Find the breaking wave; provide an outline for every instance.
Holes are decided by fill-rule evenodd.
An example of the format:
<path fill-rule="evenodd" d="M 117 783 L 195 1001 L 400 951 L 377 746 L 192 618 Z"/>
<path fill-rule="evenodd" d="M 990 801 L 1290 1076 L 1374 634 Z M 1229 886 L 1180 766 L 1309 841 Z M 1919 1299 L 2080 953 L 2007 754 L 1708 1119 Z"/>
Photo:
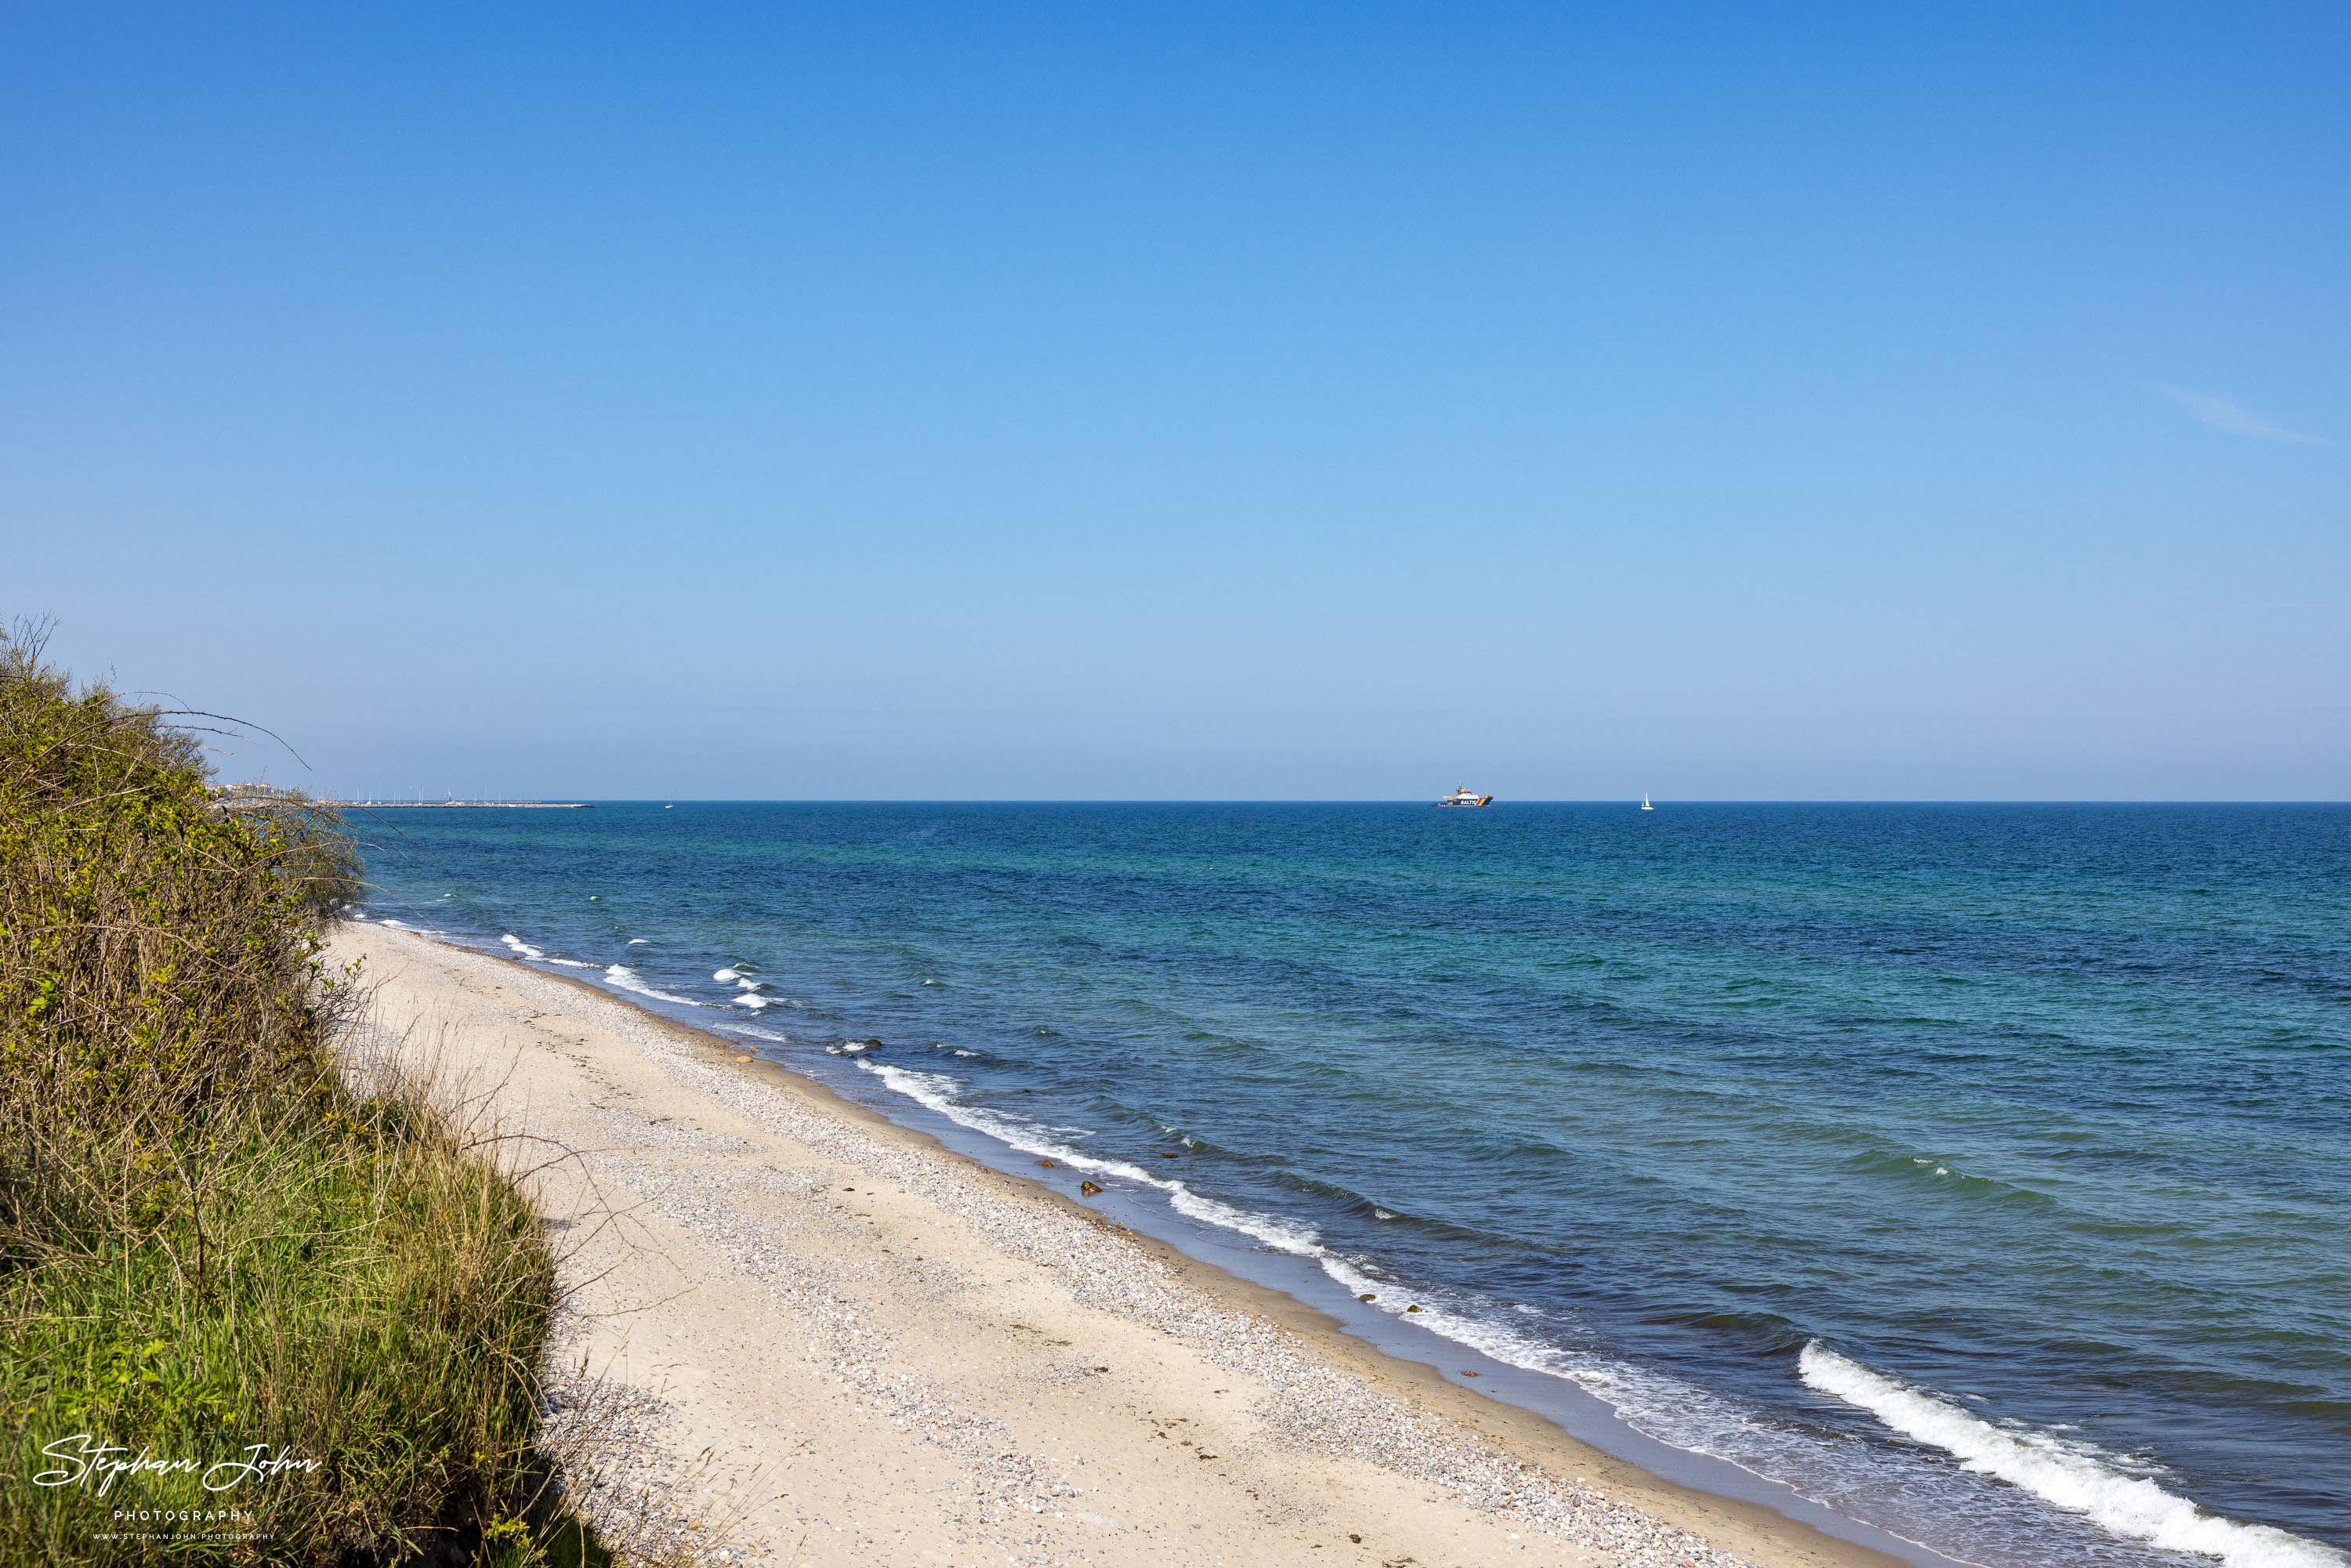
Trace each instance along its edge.
<path fill-rule="evenodd" d="M 2086 1518 L 2115 1536 L 2217 1559 L 2228 1568 L 2346 1568 L 2351 1556 L 2288 1531 L 2215 1515 L 2149 1479 L 2124 1473 L 2091 1447 L 2037 1431 L 1998 1427 L 1941 1396 L 1896 1381 L 1812 1341 L 1802 1350 L 1798 1367 L 1806 1385 L 1869 1412 L 1892 1429 L 1957 1456 L 1964 1468 L 1995 1477 Z"/>
<path fill-rule="evenodd" d="M 627 966 L 616 964 L 606 968 L 603 977 L 608 984 L 647 997 L 676 1004 L 699 1007 L 708 1005 L 691 998 L 663 991 L 645 984 L 632 968 Z"/>

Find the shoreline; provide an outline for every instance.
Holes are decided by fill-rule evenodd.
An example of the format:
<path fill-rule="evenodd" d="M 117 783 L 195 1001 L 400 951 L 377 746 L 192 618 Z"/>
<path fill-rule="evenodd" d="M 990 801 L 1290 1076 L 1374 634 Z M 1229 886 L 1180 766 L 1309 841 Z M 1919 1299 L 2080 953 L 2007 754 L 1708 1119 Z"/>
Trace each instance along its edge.
<path fill-rule="evenodd" d="M 742 1143 L 738 1128 L 753 1128 L 790 1145 L 807 1162 L 848 1152 L 900 1167 L 901 1184 L 910 1177 L 958 1189 L 956 1197 L 1000 1206 L 999 1218 L 1017 1228 L 1082 1232 L 1104 1255 L 1096 1260 L 1104 1278 L 1140 1271 L 1158 1296 L 1185 1298 L 1178 1320 L 1191 1317 L 1238 1321 L 1213 1324 L 1208 1349 L 1238 1333 L 1249 1344 L 1231 1368 L 1218 1375 L 1229 1380 L 1252 1367 L 1265 1383 L 1266 1366 L 1281 1375 L 1272 1377 L 1250 1408 L 1255 1430 L 1219 1438 L 1219 1447 L 1262 1449 L 1259 1462 L 1280 1458 L 1267 1471 L 1296 1490 L 1318 1470 L 1311 1453 L 1334 1435 L 1285 1409 L 1284 1375 L 1331 1384 L 1325 1399 L 1359 1406 L 1353 1416 L 1374 1424 L 1401 1420 L 1417 1427 L 1418 1458 L 1388 1453 L 1374 1465 L 1376 1487 L 1426 1491 L 1416 1507 L 1401 1499 L 1388 1504 L 1387 1562 L 1395 1540 L 1419 1539 L 1422 1552 L 1405 1552 L 1420 1563 L 1488 1561 L 1443 1538 L 1460 1536 L 1469 1521 L 1516 1526 L 1488 1545 L 1515 1561 L 1628 1564 L 1729 1562 L 1731 1557 L 1767 1568 L 1788 1563 L 1864 1566 L 1939 1560 L 1889 1540 L 1888 1552 L 1817 1529 L 1767 1502 L 1686 1486 L 1592 1445 L 1540 1414 L 1450 1381 L 1433 1364 L 1389 1353 L 1352 1333 L 1337 1318 L 1283 1291 L 1242 1277 L 1163 1239 L 1106 1219 L 1099 1211 L 1038 1178 L 1007 1172 L 838 1093 L 740 1043 L 666 1018 L 582 979 L 547 972 L 407 931 L 369 924 L 345 925 L 329 945 L 339 961 L 364 954 L 380 1015 L 409 1015 L 391 1030 L 413 1038 L 419 1026 L 440 1028 L 437 1051 L 477 1078 L 503 1055 L 511 1058 L 496 1088 L 484 1098 L 500 1120 L 540 1139 L 565 1119 L 559 1101 L 642 1100 L 650 1092 L 670 1112 L 630 1129 L 635 1135 L 576 1157 L 601 1166 L 584 1189 L 573 1173 L 558 1172 L 545 1196 L 550 1224 L 569 1229 L 592 1213 L 591 1236 L 605 1237 L 607 1251 L 621 1228 L 618 1217 L 637 1210 L 613 1207 L 601 1195 L 605 1188 L 627 1186 L 640 1207 L 660 1208 L 664 1174 L 681 1163 L 643 1158 L 674 1134 L 653 1134 L 660 1124 L 716 1124 L 734 1119 L 739 1127 L 701 1134 Z M 629 1333 L 611 1327 L 632 1312 L 662 1316 L 660 1335 L 694 1338 L 698 1321 L 674 1304 L 705 1290 L 714 1302 L 733 1291 L 705 1270 L 667 1311 L 601 1303 L 604 1316 L 586 1333 L 591 1374 L 654 1395 L 661 1385 L 659 1356 L 648 1363 Z M 1228 1518 L 1221 1533 L 1234 1539 L 1207 1561 L 1345 1561 L 1372 1551 L 1360 1538 L 1364 1532 L 1313 1529 L 1309 1520 L 1303 1533 L 1338 1539 L 1301 1540 L 1277 1548 L 1277 1538 L 1298 1531 L 1273 1521 Z M 971 1216 L 976 1210 L 946 1215 L 960 1238 L 935 1237 L 928 1246 L 951 1251 L 950 1240 L 965 1243 L 963 1265 L 981 1262 L 991 1272 L 1009 1268 L 1025 1293 L 1064 1284 L 1052 1261 L 1014 1256 L 1008 1261 L 1000 1248 L 991 1256 Z M 967 1334 L 942 1355 L 928 1358 L 937 1381 L 965 1396 L 975 1394 L 962 1376 L 968 1352 L 1001 1355 L 1002 1340 Z M 1119 1498 L 1143 1529 L 1165 1523 L 1169 1510 L 1198 1511 L 1205 1504 L 1144 1487 Z M 537 1061 L 516 1030 L 580 1037 L 569 1070 Z M 737 1152 L 711 1166 L 718 1176 L 741 1177 L 778 1167 Z M 1023 1561 L 1144 1561 L 1131 1537 L 1113 1558 L 1013 1552 Z M 987 1553 L 884 1555 L 879 1561 L 980 1561 Z M 823 1561 L 826 1545 L 803 1531 L 795 1547 L 802 1562 Z M 1133 1391 L 1156 1409 L 1179 1391 L 1146 1382 Z M 607 1279 L 630 1272 L 626 1262 L 597 1255 L 574 1260 L 607 1269 Z M 737 1475 L 723 1489 L 740 1502 L 759 1489 Z M 1161 1542 L 1176 1553 L 1169 1561 L 1197 1561 L 1179 1537 Z M 1088 1287 L 1060 1305 L 1101 1312 L 1103 1302 L 1087 1302 Z M 891 1249 L 858 1258 L 859 1266 L 883 1268 Z M 919 1338 L 932 1324 L 898 1322 L 896 1332 Z M 1264 1502 L 1259 1489 L 1238 1488 L 1250 1500 L 1240 1511 L 1250 1512 Z M 1434 1470 L 1424 1461 L 1437 1449 L 1455 1471 Z M 1186 1335 L 1163 1322 L 1144 1329 L 1183 1341 Z M 1150 1316 L 1110 1303 L 1111 1317 Z M 1152 1437 L 1117 1445 L 1150 1453 Z M 1519 1474 L 1496 1487 L 1484 1484 L 1506 1469 Z M 1335 1476 L 1320 1476 L 1329 1488 L 1354 1490 Z M 1081 1509 L 1074 1517 L 1085 1522 L 1106 1518 Z M 713 1316 L 736 1307 L 732 1299 L 710 1308 Z M 615 1069 L 633 1067 L 625 1091 Z M 1217 1458 L 1204 1442 L 1195 1451 L 1203 1459 Z M 1118 1518 L 1108 1521 L 1122 1531 L 1138 1528 Z M 744 1370 L 752 1375 L 763 1369 L 756 1357 Z"/>

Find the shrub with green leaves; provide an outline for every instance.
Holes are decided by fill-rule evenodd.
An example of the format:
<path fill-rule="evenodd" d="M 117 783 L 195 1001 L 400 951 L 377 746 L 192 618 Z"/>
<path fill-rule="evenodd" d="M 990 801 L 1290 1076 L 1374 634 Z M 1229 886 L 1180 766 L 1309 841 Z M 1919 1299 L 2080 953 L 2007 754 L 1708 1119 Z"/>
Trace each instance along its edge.
<path fill-rule="evenodd" d="M 153 710 L 126 704 L 101 688 L 74 692 L 61 675 L 41 668 L 20 643 L 0 650 L 0 1095 L 105 1124 L 123 1115 L 168 1121 L 246 1091 L 319 1077 L 319 1021 L 307 982 L 316 950 L 312 908 L 299 883 L 276 873 L 279 845 L 242 817 L 213 807 L 197 746 L 166 727 Z"/>
<path fill-rule="evenodd" d="M 0 638 L 0 1563 L 347 1563 L 529 1558 L 510 1538 L 538 1479 L 536 1381 L 555 1289 L 550 1259 L 531 1206 L 411 1094 L 355 1092 L 335 1070 L 338 1007 L 350 982 L 320 964 L 319 921 L 356 892 L 357 860 L 330 812 L 298 797 L 233 809 L 209 792 L 201 747 L 160 714 L 43 667 L 37 639 L 22 632 Z"/>

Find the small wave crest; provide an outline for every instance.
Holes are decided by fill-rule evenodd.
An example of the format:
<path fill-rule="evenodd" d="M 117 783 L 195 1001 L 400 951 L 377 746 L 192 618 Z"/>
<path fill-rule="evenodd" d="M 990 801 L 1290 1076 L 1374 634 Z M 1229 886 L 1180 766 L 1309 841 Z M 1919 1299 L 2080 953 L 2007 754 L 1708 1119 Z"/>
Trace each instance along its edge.
<path fill-rule="evenodd" d="M 857 1066 L 880 1077 L 886 1085 L 955 1122 L 1020 1151 L 1051 1158 L 1072 1168 L 1095 1175 L 1107 1175 L 1166 1194 L 1172 1207 L 1194 1220 L 1249 1236 L 1282 1251 L 1316 1258 L 1325 1255 L 1311 1228 L 1240 1208 L 1196 1193 L 1182 1181 L 1161 1177 L 1131 1163 L 1087 1154 L 1050 1134 L 1055 1130 L 1007 1113 L 963 1103 L 956 1096 L 956 1081 L 948 1076 L 860 1060 Z"/>
<path fill-rule="evenodd" d="M 694 999 L 663 991 L 645 984 L 633 969 L 627 966 L 616 964 L 605 969 L 604 979 L 608 984 L 647 997 L 673 1003 L 696 1007 L 706 1005 Z"/>
<path fill-rule="evenodd" d="M 1312 1260 L 1328 1277 L 1357 1299 L 1373 1296 L 1374 1309 L 1509 1365 L 1575 1382 L 1600 1394 L 1629 1419 L 1648 1421 L 1669 1411 L 1684 1419 L 1671 1439 L 1705 1451 L 1719 1451 L 1719 1435 L 1748 1428 L 1747 1412 L 1678 1380 L 1643 1375 L 1631 1366 L 1572 1352 L 1497 1317 L 1494 1301 L 1467 1292 L 1400 1285 L 1380 1273 L 1371 1259 L 1349 1256 L 1323 1244 L 1315 1229 L 1303 1223 L 1241 1207 L 1196 1192 L 1188 1185 L 1123 1161 L 1088 1154 L 1050 1134 L 1053 1130 L 1021 1116 L 961 1102 L 959 1081 L 946 1075 L 860 1059 L 857 1067 L 880 1078 L 887 1086 L 956 1123 L 1022 1152 L 1039 1155 L 1081 1172 L 1112 1177 L 1165 1194 L 1171 1207 L 1195 1221 L 1250 1238 L 1277 1251 Z"/>
<path fill-rule="evenodd" d="M 886 1063 L 859 1060 L 858 1068 L 879 1076 L 887 1086 L 956 1123 L 1022 1152 L 1046 1156 L 1079 1171 L 1112 1176 L 1165 1194 L 1171 1207 L 1195 1221 L 1249 1237 L 1276 1250 L 1315 1260 L 1326 1275 L 1357 1297 L 1386 1295 L 1379 1309 L 1401 1317 L 1411 1310 L 1411 1322 L 1511 1364 L 1590 1383 L 1610 1381 L 1566 1364 L 1560 1352 L 1525 1335 L 1511 1333 L 1471 1310 L 1447 1309 L 1439 1291 L 1397 1292 L 1393 1283 L 1366 1271 L 1370 1260 L 1348 1257 L 1322 1244 L 1317 1231 L 1306 1224 L 1248 1209 L 1197 1193 L 1182 1180 L 1162 1176 L 1132 1163 L 1089 1154 L 1050 1135 L 1054 1130 L 1016 1114 L 961 1102 L 956 1078 Z"/>
<path fill-rule="evenodd" d="M 1942 1397 L 1896 1381 L 1812 1341 L 1801 1352 L 1798 1367 L 1806 1385 L 1867 1411 L 1895 1431 L 1954 1454 L 1964 1468 L 1998 1478 L 2088 1519 L 2115 1536 L 2217 1559 L 2229 1568 L 2347 1568 L 2351 1555 L 2270 1526 L 2250 1524 L 2208 1512 L 2188 1499 L 2166 1490 L 2149 1479 L 2123 1473 L 2088 1445 L 2065 1441 L 2053 1434 L 1998 1427 Z"/>
<path fill-rule="evenodd" d="M 551 956 L 542 949 L 522 940 L 510 932 L 501 936 L 500 941 L 514 952 L 517 957 L 528 961 L 581 969 L 593 969 L 599 967 L 594 964 Z"/>
<path fill-rule="evenodd" d="M 738 988 L 738 994 L 730 999 L 737 1004 L 756 1009 L 762 1009 L 773 1004 L 778 998 L 762 994 L 765 988 L 765 982 L 729 966 L 715 971 L 712 977 L 718 983 L 731 983 Z"/>

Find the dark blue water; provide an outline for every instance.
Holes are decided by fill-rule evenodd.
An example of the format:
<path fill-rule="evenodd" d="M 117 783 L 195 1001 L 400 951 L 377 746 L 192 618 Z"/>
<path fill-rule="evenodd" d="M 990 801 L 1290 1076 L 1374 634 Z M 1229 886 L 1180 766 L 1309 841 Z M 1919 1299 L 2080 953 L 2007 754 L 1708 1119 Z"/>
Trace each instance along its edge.
<path fill-rule="evenodd" d="M 1055 1152 L 1175 1217 L 1314 1259 L 1338 1286 L 1502 1361 L 1582 1382 L 1669 1443 L 1725 1457 L 1956 1556 L 1985 1563 L 2351 1563 L 2351 808 L 2130 806 L 1501 806 L 1478 812 L 1376 805 L 653 805 L 565 811 L 404 811 L 374 821 L 375 915 L 506 943 L 739 1038 L 884 1110 L 948 1116 L 1023 1149 Z"/>

